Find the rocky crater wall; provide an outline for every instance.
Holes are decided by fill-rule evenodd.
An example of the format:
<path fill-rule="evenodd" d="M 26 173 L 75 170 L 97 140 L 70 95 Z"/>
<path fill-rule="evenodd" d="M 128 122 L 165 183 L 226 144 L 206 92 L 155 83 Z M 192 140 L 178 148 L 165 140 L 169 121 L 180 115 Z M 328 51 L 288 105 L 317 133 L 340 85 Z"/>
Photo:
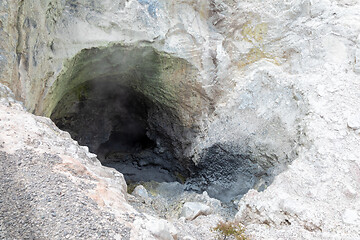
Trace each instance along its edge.
<path fill-rule="evenodd" d="M 268 23 L 261 23 L 258 16 L 240 18 L 232 9 L 235 3 L 190 1 L 169 3 L 165 1 L 90 2 L 86 1 L 42 1 L 35 5 L 30 1 L 8 2 L 2 4 L 10 9 L 17 9 L 14 13 L 15 25 L 8 24 L 3 32 L 18 39 L 16 46 L 4 46 L 8 53 L 15 52 L 13 63 L 19 74 L 9 78 L 9 71 L 1 71 L 7 85 L 13 89 L 17 98 L 23 100 L 29 111 L 56 119 L 63 118 L 82 94 L 84 84 L 88 81 L 116 81 L 142 95 L 150 102 L 148 117 L 150 139 L 160 147 L 170 151 L 183 168 L 191 170 L 194 179 L 201 184 L 193 189 L 214 189 L 211 194 L 220 195 L 225 184 L 228 190 L 235 188 L 235 195 L 241 195 L 251 188 L 265 189 L 276 175 L 283 170 L 296 157 L 302 134 L 301 118 L 306 113 L 306 103 L 297 87 L 286 77 L 282 78 L 277 66 L 281 59 L 263 51 L 274 36 L 268 34 L 272 28 Z M 225 21 L 230 21 L 231 30 L 224 30 Z M 106 130 L 102 138 L 109 138 L 110 132 Z M 237 27 L 243 28 L 239 33 Z M 225 19 L 224 14 L 231 16 Z M 270 42 L 269 51 L 273 48 Z M 236 32 L 241 34 L 240 40 Z"/>

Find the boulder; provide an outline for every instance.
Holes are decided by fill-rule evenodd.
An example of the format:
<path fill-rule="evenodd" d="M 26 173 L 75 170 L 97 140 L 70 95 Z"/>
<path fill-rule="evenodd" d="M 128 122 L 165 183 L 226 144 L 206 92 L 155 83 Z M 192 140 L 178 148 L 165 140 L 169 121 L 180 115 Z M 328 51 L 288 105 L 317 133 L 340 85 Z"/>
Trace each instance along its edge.
<path fill-rule="evenodd" d="M 188 220 L 193 220 L 197 217 L 201 215 L 208 215 L 212 213 L 212 209 L 208 206 L 202 203 L 198 202 L 186 202 L 183 206 L 180 216 L 183 217 Z"/>

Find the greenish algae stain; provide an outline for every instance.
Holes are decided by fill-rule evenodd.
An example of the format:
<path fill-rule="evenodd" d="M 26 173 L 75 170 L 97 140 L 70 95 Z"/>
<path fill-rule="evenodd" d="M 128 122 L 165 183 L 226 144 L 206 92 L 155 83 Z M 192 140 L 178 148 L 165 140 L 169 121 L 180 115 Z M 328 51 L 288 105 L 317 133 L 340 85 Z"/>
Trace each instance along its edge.
<path fill-rule="evenodd" d="M 274 64 L 279 65 L 279 62 L 276 57 L 269 53 L 263 50 L 264 48 L 264 40 L 268 33 L 268 23 L 264 23 L 254 24 L 251 20 L 243 26 L 241 33 L 244 40 L 250 42 L 255 46 L 244 56 L 244 58 L 240 60 L 238 64 L 239 68 L 242 68 L 246 66 L 256 62 L 262 59 L 267 59 L 273 62 Z"/>
<path fill-rule="evenodd" d="M 254 40 L 257 42 L 261 42 L 262 43 L 268 32 L 268 24 L 266 23 L 252 24 L 252 22 L 250 21 L 244 25 L 242 29 L 242 34 L 245 40 L 251 42 Z"/>

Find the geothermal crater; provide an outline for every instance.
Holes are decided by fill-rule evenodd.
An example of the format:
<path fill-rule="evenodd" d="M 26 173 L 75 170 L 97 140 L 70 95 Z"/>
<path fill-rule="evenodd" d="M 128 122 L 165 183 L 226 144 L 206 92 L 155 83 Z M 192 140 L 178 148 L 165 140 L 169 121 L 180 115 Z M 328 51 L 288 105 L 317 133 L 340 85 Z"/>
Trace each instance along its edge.
<path fill-rule="evenodd" d="M 244 151 L 245 147 L 233 142 L 214 142 L 203 148 L 198 147 L 206 137 L 208 130 L 203 127 L 203 115 L 210 116 L 213 110 L 212 102 L 198 82 L 199 76 L 197 69 L 185 60 L 154 49 L 151 45 L 141 43 L 135 46 L 117 44 L 106 47 L 85 49 L 68 62 L 63 71 L 39 105 L 45 114 L 51 117 L 58 127 L 70 133 L 72 137 L 82 145 L 88 146 L 90 151 L 96 154 L 103 165 L 112 167 L 123 173 L 128 183 L 134 183 L 154 181 L 159 182 L 176 182 L 185 183 L 184 189 L 201 192 L 206 190 L 210 196 L 226 201 L 242 195 L 255 186 L 262 191 L 273 179 L 273 172 L 282 164 L 270 161 L 279 161 L 267 156 L 265 160 L 258 159 L 251 151 Z"/>
<path fill-rule="evenodd" d="M 113 1 L 59 0 L 0 0 L 0 165 L 0 239 L 213 239 L 212 229 L 219 220 L 234 220 L 230 214 L 222 214 L 221 207 L 231 211 L 233 202 L 238 206 L 235 221 L 243 223 L 253 239 L 358 239 L 360 231 L 360 118 L 359 114 L 360 98 L 360 3 L 354 0 L 318 1 L 286 1 L 196 0 L 117 0 Z M 195 214 L 186 214 L 192 207 Z M 199 209 L 205 216 L 198 216 Z M 66 131 L 60 131 L 53 123 Z"/>

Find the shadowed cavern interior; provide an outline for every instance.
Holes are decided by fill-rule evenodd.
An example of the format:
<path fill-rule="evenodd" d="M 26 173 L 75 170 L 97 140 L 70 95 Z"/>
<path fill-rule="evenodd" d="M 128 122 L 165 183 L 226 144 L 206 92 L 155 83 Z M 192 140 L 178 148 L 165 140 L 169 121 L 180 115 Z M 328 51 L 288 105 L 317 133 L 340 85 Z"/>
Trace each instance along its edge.
<path fill-rule="evenodd" d="M 156 106 L 147 98 L 141 93 L 137 92 L 131 88 L 123 85 L 119 81 L 113 80 L 93 80 L 81 84 L 67 94 L 59 103 L 52 116 L 54 121 L 58 127 L 68 132 L 82 145 L 88 146 L 90 151 L 97 154 L 99 159 L 103 165 L 113 167 L 122 172 L 128 182 L 151 181 L 177 181 L 175 172 L 185 174 L 186 171 L 178 164 L 171 160 L 175 157 L 170 151 L 164 151 L 156 142 L 156 138 L 152 137 L 150 127 L 148 121 L 148 113 L 156 111 Z M 56 113 L 61 112 L 64 106 L 70 104 L 72 105 L 65 107 L 69 110 L 60 117 L 56 117 Z"/>
<path fill-rule="evenodd" d="M 85 49 L 72 59 L 66 69 L 55 83 L 49 95 L 44 102 L 44 111 L 50 111 L 49 115 L 59 128 L 69 132 L 74 139 L 78 141 L 80 145 L 88 146 L 90 151 L 96 154 L 103 165 L 112 167 L 123 173 L 127 182 L 152 181 L 182 181 L 189 176 L 195 164 L 190 160 L 192 139 L 196 136 L 198 129 L 195 119 L 200 114 L 207 109 L 207 101 L 196 84 L 197 70 L 184 60 L 158 52 L 154 48 L 146 46 L 131 46 L 115 45 L 107 48 Z"/>

